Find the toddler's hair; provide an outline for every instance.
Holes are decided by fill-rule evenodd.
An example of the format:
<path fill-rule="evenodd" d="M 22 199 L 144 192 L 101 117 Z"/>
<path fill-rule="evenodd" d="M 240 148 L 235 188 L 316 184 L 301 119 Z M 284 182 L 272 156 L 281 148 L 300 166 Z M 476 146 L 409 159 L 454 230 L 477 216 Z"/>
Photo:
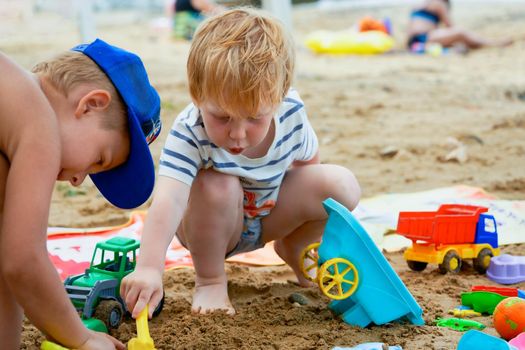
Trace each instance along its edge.
<path fill-rule="evenodd" d="M 249 8 L 237 8 L 220 14 L 205 20 L 195 33 L 189 55 L 187 66 L 190 93 L 193 100 L 197 105 L 209 100 L 233 117 L 254 117 L 262 105 L 274 107 L 281 103 L 290 88 L 295 62 L 295 53 L 292 39 L 281 23 L 264 12 Z"/>
<path fill-rule="evenodd" d="M 115 130 L 127 130 L 127 109 L 120 95 L 106 74 L 101 70 L 97 64 L 88 57 L 80 52 L 68 51 L 46 61 L 40 62 L 33 67 L 32 72 L 47 79 L 60 93 L 67 97 L 69 92 L 79 84 L 90 84 L 95 88 L 99 88 L 109 92 L 112 99 L 108 108 L 107 112 L 101 120 L 101 126 L 106 129 Z"/>

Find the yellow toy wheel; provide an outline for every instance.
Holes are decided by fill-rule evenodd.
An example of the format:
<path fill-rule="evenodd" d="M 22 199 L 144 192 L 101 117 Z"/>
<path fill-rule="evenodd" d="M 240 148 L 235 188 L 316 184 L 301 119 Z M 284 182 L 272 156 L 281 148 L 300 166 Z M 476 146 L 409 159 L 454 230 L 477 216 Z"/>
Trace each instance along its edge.
<path fill-rule="evenodd" d="M 476 258 L 473 261 L 474 269 L 478 272 L 482 274 L 484 274 L 488 268 L 490 264 L 491 258 L 493 257 L 493 253 L 490 249 L 486 248 L 483 248 L 478 254 Z"/>
<path fill-rule="evenodd" d="M 300 259 L 299 263 L 304 277 L 311 281 L 315 282 L 317 281 L 318 259 L 318 249 L 321 243 L 317 242 L 309 245 L 301 252 Z"/>
<path fill-rule="evenodd" d="M 462 260 L 458 253 L 454 250 L 449 250 L 445 255 L 442 263 L 438 265 L 439 272 L 443 274 L 446 274 L 447 272 L 454 273 L 454 274 L 459 272 L 461 268 L 462 262 Z"/>
<path fill-rule="evenodd" d="M 357 269 L 351 262 L 343 258 L 335 258 L 327 261 L 321 266 L 318 272 L 319 286 L 324 295 L 332 299 L 339 300 L 346 299 L 354 293 L 359 283 L 359 278 Z"/>

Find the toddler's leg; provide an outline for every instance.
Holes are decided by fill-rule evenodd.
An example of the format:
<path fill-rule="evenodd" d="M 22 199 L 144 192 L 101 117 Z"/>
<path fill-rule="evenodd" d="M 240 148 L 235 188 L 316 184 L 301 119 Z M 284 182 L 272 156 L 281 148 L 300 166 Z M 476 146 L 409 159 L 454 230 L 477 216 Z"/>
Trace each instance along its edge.
<path fill-rule="evenodd" d="M 22 329 L 23 312 L 12 295 L 1 274 L 0 275 L 0 342 L 2 345 L 1 349 L 19 349 L 20 345 L 20 337 Z"/>
<path fill-rule="evenodd" d="M 320 164 L 297 167 L 289 170 L 282 184 L 275 208 L 271 212 L 262 222 L 264 243 L 275 240 L 275 249 L 279 256 L 288 263 L 295 273 L 300 284 L 306 286 L 310 284 L 301 272 L 299 262 L 301 252 L 307 245 L 320 239 L 327 217 L 321 202 L 330 197 L 336 200 L 351 210 L 357 205 L 361 193 L 359 185 L 352 172 L 341 166 Z"/>
<path fill-rule="evenodd" d="M 196 276 L 192 308 L 194 312 L 205 313 L 217 310 L 225 310 L 231 314 L 235 313 L 227 293 L 227 278 L 224 267 L 225 254 L 233 249 L 239 240 L 242 231 L 243 219 L 243 193 L 238 177 L 223 174 L 210 170 L 200 171 L 192 186 L 187 210 L 178 231 L 179 236 L 190 250 L 194 264 Z"/>

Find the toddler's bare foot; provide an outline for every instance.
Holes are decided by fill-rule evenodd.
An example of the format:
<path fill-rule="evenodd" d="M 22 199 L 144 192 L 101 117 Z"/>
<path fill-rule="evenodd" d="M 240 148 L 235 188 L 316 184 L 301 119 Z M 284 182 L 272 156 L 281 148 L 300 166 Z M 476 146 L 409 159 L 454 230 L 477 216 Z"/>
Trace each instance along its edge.
<path fill-rule="evenodd" d="M 235 310 L 232 305 L 229 298 L 227 288 L 227 281 L 212 284 L 200 285 L 196 282 L 196 288 L 193 297 L 192 308 L 192 312 L 197 313 L 204 314 L 220 310 L 224 311 L 230 315 L 235 315 Z"/>

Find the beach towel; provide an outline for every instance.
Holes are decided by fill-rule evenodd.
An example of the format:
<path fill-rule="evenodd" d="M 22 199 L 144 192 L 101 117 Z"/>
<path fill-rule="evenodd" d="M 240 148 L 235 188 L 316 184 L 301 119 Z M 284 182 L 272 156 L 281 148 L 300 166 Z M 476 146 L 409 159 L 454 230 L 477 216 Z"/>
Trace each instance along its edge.
<path fill-rule="evenodd" d="M 70 275 L 82 273 L 89 267 L 96 244 L 116 236 L 140 240 L 147 211 L 132 211 L 128 221 L 124 224 L 117 226 L 82 229 L 54 227 L 48 228 L 47 246 L 49 256 L 63 280 Z M 273 250 L 273 244 L 269 243 L 263 248 L 247 253 L 240 254 L 227 259 L 228 262 L 234 262 L 251 265 L 268 266 L 285 264 Z M 171 243 L 167 252 L 165 270 L 176 268 L 193 266 L 192 260 L 189 251 L 181 245 L 176 236 Z"/>
<path fill-rule="evenodd" d="M 395 251 L 411 245 L 411 241 L 394 233 L 397 225 L 397 218 L 400 211 L 436 211 L 440 204 L 449 203 L 469 204 L 486 206 L 497 221 L 500 245 L 525 242 L 525 200 L 501 200 L 479 188 L 466 186 L 454 186 L 413 193 L 397 193 L 381 195 L 362 200 L 353 213 L 361 223 L 378 247 L 387 251 Z M 146 215 L 146 211 L 133 211 L 127 223 L 119 226 L 82 229 L 52 227 L 48 229 L 47 245 L 50 258 L 63 279 L 69 275 L 81 273 L 89 266 L 96 243 L 117 236 L 140 239 Z M 284 263 L 275 253 L 271 242 L 263 248 L 229 258 L 227 261 L 252 265 L 279 265 Z M 166 259 L 166 269 L 192 266 L 191 254 L 175 238 L 168 249 Z"/>
<path fill-rule="evenodd" d="M 400 211 L 436 211 L 441 204 L 467 204 L 487 207 L 496 220 L 499 240 L 499 245 L 525 242 L 525 200 L 502 200 L 480 188 L 462 185 L 439 188 L 426 191 L 410 193 L 399 193 L 385 194 L 361 200 L 358 207 L 352 212 L 359 220 L 380 249 L 388 251 L 396 251 L 411 246 L 411 241 L 400 235 L 395 234 L 398 216 Z"/>

